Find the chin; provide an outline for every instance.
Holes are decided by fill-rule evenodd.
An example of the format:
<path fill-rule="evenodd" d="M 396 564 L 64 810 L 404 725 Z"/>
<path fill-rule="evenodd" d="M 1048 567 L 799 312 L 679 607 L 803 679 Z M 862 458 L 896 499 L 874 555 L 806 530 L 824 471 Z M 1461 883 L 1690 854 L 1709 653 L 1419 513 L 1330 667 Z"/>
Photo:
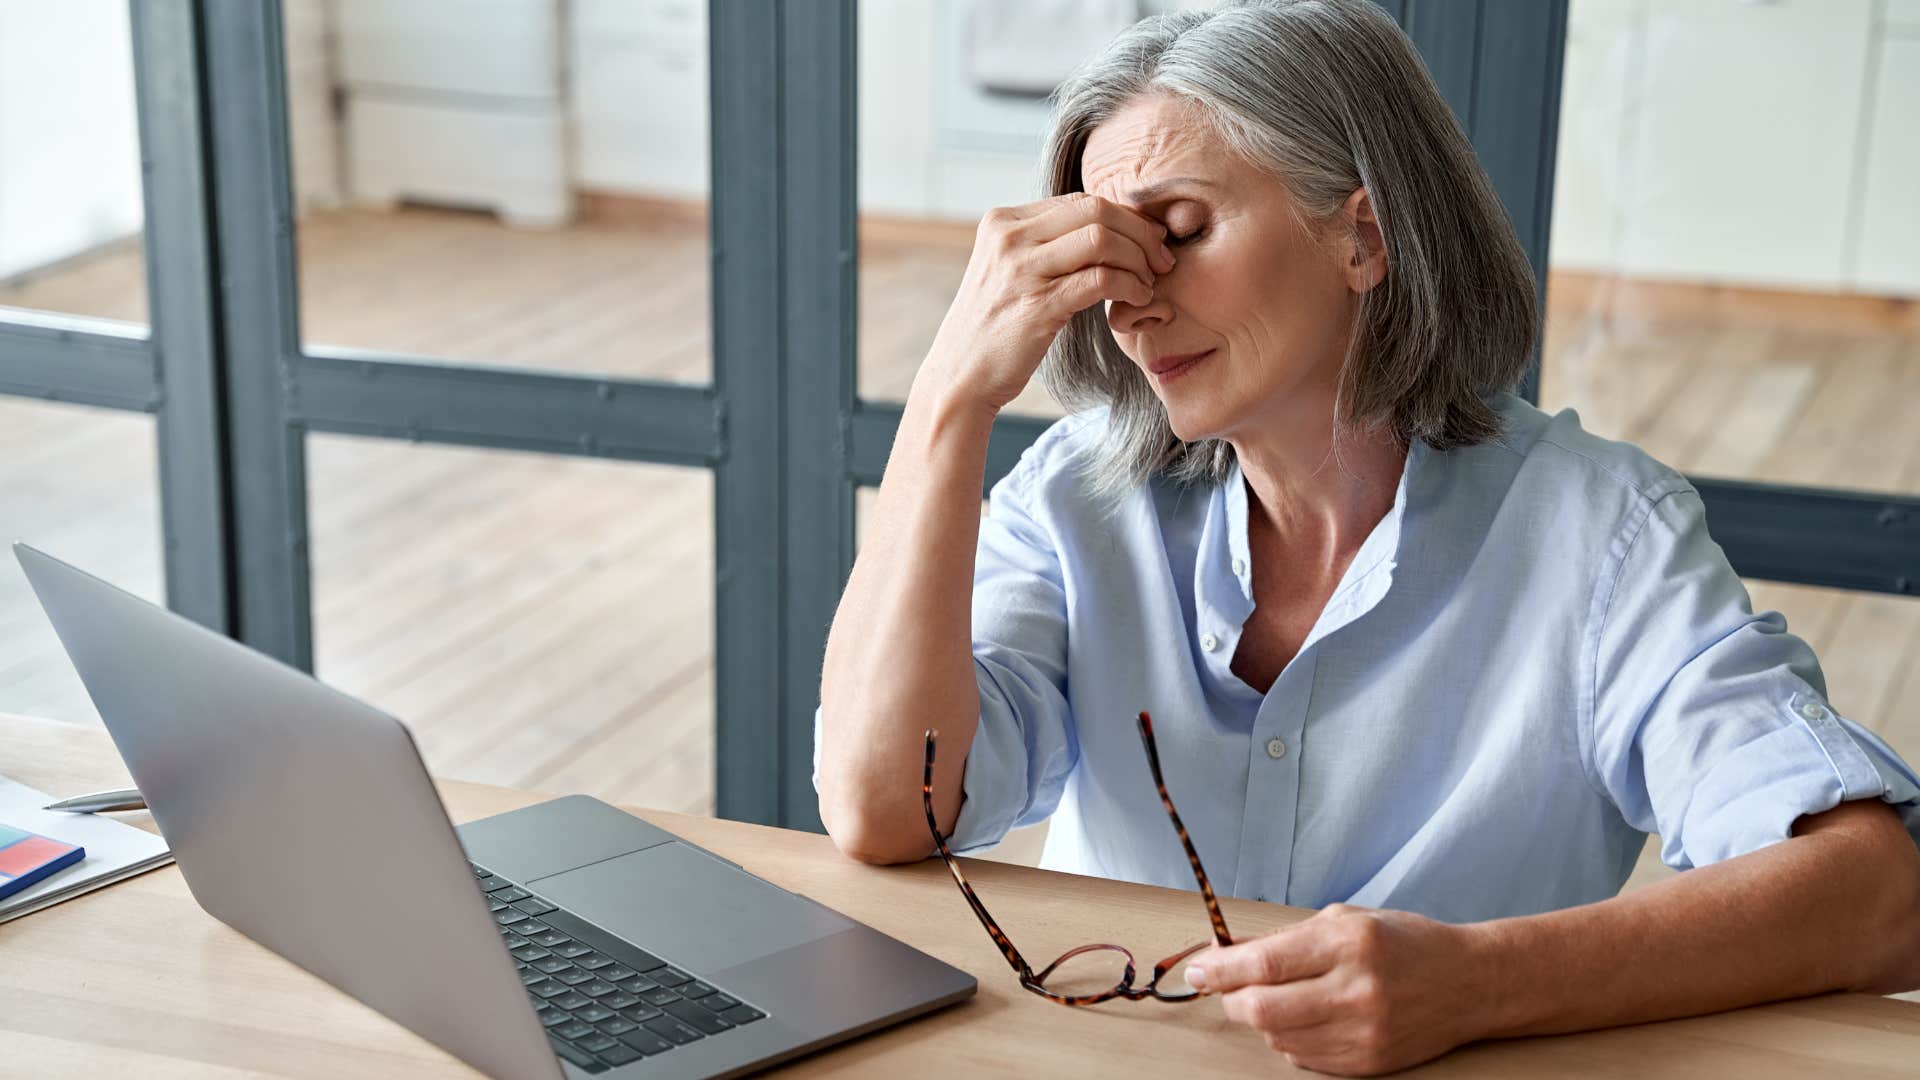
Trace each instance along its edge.
<path fill-rule="evenodd" d="M 1190 405 L 1182 408 L 1171 408 L 1163 401 L 1163 408 L 1174 435 L 1184 442 L 1191 443 L 1217 437 L 1225 428 L 1222 417 L 1210 415 L 1208 410 L 1195 408 Z"/>

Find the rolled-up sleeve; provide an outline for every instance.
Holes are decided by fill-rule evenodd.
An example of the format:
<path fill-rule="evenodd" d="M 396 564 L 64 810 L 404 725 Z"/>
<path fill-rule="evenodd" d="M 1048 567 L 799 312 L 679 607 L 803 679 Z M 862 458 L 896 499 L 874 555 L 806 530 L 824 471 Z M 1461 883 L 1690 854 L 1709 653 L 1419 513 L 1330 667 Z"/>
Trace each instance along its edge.
<path fill-rule="evenodd" d="M 1057 808 L 1066 780 L 1078 756 L 1067 694 L 1067 588 L 1058 546 L 1035 512 L 1033 487 L 1038 445 L 989 494 L 989 513 L 981 521 L 972 593 L 972 648 L 980 708 L 978 726 L 964 770 L 964 799 L 949 842 L 958 854 L 980 850 L 998 844 L 1012 828 L 1044 820 Z M 814 785 L 818 790 L 822 711 L 815 711 Z"/>
<path fill-rule="evenodd" d="M 972 602 L 972 646 L 980 703 L 979 723 L 965 769 L 965 798 L 950 841 L 955 851 L 972 851 L 997 844 L 1011 828 L 1044 820 L 1054 812 L 1078 754 L 1067 689 L 1068 597 L 1059 546 L 1043 524 L 1033 489 L 1037 460 L 1030 456 L 993 488 L 977 551 Z"/>
<path fill-rule="evenodd" d="M 1790 632 L 1778 611 L 1754 615 L 1744 588 L 1707 529 L 1703 503 L 1692 488 L 1679 488 L 1654 500 L 1642 519 L 1616 540 L 1611 573 L 1604 573 L 1595 597 L 1588 749 L 1596 781 L 1636 828 L 1662 834 L 1662 860 L 1680 870 L 1745 854 L 1788 837 L 1796 820 L 1854 799 L 1879 798 L 1892 804 L 1920 845 L 1920 777 L 1890 746 L 1835 711 L 1826 699 L 1824 677 L 1810 647 Z"/>

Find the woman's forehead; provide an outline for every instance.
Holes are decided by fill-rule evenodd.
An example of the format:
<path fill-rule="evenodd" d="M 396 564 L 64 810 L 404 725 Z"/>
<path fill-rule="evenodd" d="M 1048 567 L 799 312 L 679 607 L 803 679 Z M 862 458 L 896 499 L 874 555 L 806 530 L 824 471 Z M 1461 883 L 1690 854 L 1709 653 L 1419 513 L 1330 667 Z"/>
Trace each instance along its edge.
<path fill-rule="evenodd" d="M 1220 153 L 1225 149 L 1193 105 L 1162 98 L 1134 102 L 1094 128 L 1083 151 L 1081 167 L 1084 190 L 1118 202 L 1131 203 L 1137 190 L 1174 177 L 1215 178 L 1230 156 Z"/>

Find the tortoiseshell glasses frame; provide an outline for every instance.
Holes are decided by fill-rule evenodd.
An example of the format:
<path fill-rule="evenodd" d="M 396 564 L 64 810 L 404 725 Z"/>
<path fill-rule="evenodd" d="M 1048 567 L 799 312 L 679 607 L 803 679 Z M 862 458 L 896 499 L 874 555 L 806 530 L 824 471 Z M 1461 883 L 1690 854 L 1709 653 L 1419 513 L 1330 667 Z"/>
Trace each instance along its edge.
<path fill-rule="evenodd" d="M 1158 987 L 1162 977 L 1211 942 L 1201 941 L 1155 964 L 1152 977 L 1144 986 L 1134 987 L 1136 966 L 1132 954 L 1121 946 L 1105 943 L 1082 945 L 1061 955 L 1036 974 L 994 920 L 969 884 L 938 827 L 932 800 L 937 731 L 925 732 L 925 767 L 923 779 L 923 802 L 929 827 L 939 853 L 965 898 L 1026 989 L 1059 1004 L 1074 1006 L 1090 1005 L 1117 998 L 1132 1000 L 1152 999 L 1172 1003 L 1190 1001 L 1206 995 L 1207 991 L 1164 992 Z M 1148 713 L 1143 711 L 1138 716 L 1139 731 L 1156 789 L 1189 860 L 1212 924 L 1213 942 L 1223 946 L 1233 944 L 1221 910 L 1192 841 L 1173 804 L 1165 784 Z M 1063 994 L 1047 989 L 1046 980 L 1066 962 L 1083 954 L 1107 950 L 1123 956 L 1126 966 L 1117 984 L 1109 990 L 1091 994 Z"/>

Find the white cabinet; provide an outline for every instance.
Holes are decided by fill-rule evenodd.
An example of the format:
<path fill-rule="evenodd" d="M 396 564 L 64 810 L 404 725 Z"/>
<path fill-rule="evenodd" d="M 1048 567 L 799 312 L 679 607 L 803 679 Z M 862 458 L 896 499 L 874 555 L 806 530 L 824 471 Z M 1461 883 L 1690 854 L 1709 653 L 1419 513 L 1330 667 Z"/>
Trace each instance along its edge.
<path fill-rule="evenodd" d="M 566 37 L 569 58 L 568 105 L 574 148 L 573 177 L 579 187 L 601 191 L 632 192 L 704 200 L 708 191 L 709 147 L 707 7 L 703 0 L 572 0 Z"/>
<path fill-rule="evenodd" d="M 559 0 L 336 0 L 335 16 L 349 186 L 356 200 L 381 204 L 412 198 L 494 208 L 509 222 L 540 227 L 564 223 L 571 215 L 559 24 Z"/>

